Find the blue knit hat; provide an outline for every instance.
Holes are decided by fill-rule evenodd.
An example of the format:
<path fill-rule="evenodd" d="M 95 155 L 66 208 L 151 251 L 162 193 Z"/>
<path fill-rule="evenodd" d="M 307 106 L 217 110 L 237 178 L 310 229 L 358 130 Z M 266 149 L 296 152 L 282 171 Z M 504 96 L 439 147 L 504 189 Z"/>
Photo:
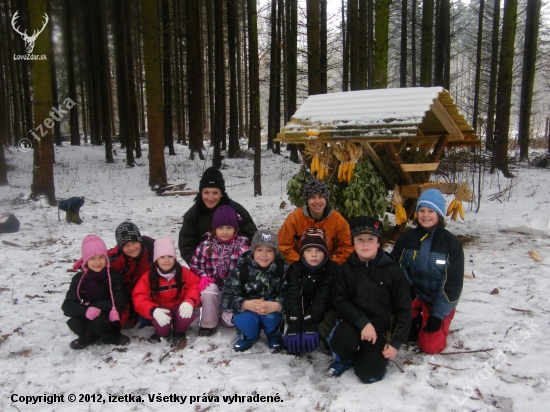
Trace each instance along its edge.
<path fill-rule="evenodd" d="M 416 209 L 417 214 L 420 207 L 427 207 L 435 211 L 442 219 L 445 215 L 445 200 L 442 194 L 439 190 L 435 189 L 430 189 L 423 192 L 420 196 L 417 202 Z"/>

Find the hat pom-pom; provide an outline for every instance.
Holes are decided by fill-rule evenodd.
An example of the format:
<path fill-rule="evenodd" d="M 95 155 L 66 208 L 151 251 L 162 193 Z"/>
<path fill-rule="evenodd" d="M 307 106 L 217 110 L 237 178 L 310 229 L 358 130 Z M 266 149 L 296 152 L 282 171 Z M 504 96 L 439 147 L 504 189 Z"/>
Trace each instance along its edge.
<path fill-rule="evenodd" d="M 110 312 L 109 315 L 109 320 L 112 322 L 120 321 L 120 317 L 118 311 L 113 307 Z"/>

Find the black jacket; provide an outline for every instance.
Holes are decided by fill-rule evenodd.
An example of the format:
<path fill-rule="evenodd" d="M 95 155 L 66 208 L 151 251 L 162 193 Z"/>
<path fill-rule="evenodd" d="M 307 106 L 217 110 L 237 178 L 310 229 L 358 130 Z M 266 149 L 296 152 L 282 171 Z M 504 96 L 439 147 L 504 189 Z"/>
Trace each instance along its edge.
<path fill-rule="evenodd" d="M 287 276 L 287 288 L 285 294 L 284 307 L 287 318 L 294 317 L 301 319 L 310 314 L 313 322 L 316 326 L 322 322 L 326 314 L 332 306 L 332 292 L 334 277 L 339 265 L 333 261 L 329 260 L 319 269 L 312 271 L 308 268 L 299 260 L 290 266 Z"/>
<path fill-rule="evenodd" d="M 82 304 L 78 298 L 77 289 L 80 280 L 84 274 L 79 271 L 73 278 L 66 296 L 62 305 L 62 309 L 65 316 L 84 318 L 87 310 L 89 306 Z M 110 271 L 111 281 L 116 310 L 121 314 L 125 309 L 129 300 L 129 296 L 122 277 L 118 272 L 111 268 Z M 98 283 L 101 291 L 102 299 L 95 301 L 90 305 L 101 310 L 102 314 L 109 314 L 112 308 L 111 295 L 109 289 L 109 281 L 107 277 L 102 281 Z"/>
<path fill-rule="evenodd" d="M 355 252 L 340 266 L 334 281 L 333 304 L 340 318 L 362 330 L 370 322 L 376 330 L 379 339 L 385 337 L 388 330 L 393 336 L 388 343 L 398 350 L 402 343 L 407 340 L 411 322 L 411 299 L 408 283 L 398 264 L 380 247 L 374 259 L 368 262 L 362 262 Z"/>
<path fill-rule="evenodd" d="M 189 266 L 195 250 L 202 240 L 205 233 L 211 232 L 213 215 L 218 206 L 229 205 L 240 215 L 242 221 L 239 233 L 251 240 L 257 230 L 257 228 L 249 213 L 243 206 L 238 203 L 228 199 L 224 194 L 216 208 L 210 209 L 199 203 L 195 203 L 183 216 L 183 223 L 179 233 L 178 245 L 181 256 Z"/>

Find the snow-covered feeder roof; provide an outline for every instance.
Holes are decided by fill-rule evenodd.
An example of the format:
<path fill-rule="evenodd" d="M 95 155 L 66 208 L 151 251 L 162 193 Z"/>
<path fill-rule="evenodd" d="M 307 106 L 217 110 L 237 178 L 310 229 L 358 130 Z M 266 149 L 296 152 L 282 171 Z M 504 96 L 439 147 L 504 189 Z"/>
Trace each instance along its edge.
<path fill-rule="evenodd" d="M 321 141 L 348 140 L 364 140 L 372 142 L 399 142 L 404 141 L 413 143 L 415 140 L 428 141 L 447 135 L 450 145 L 473 145 L 478 144 L 474 131 L 456 106 L 448 91 L 441 87 L 414 88 L 402 88 L 367 90 L 313 95 L 308 97 L 277 136 L 278 142 L 297 143 L 306 139 L 313 139 Z"/>

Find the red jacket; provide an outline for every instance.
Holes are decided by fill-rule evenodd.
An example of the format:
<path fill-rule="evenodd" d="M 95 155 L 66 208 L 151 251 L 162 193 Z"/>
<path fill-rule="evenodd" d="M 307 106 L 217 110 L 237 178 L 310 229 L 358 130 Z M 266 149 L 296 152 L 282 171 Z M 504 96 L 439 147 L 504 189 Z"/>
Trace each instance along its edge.
<path fill-rule="evenodd" d="M 142 276 L 134 288 L 132 294 L 132 298 L 135 310 L 142 316 L 147 319 L 152 319 L 151 313 L 151 309 L 161 307 L 161 308 L 170 309 L 180 305 L 184 302 L 191 303 L 195 309 L 200 304 L 199 277 L 185 267 L 182 267 L 182 276 L 184 284 L 179 295 L 177 295 L 177 285 L 174 277 L 169 281 L 159 275 L 159 286 L 160 292 L 152 295 L 149 280 L 149 273 Z"/>

